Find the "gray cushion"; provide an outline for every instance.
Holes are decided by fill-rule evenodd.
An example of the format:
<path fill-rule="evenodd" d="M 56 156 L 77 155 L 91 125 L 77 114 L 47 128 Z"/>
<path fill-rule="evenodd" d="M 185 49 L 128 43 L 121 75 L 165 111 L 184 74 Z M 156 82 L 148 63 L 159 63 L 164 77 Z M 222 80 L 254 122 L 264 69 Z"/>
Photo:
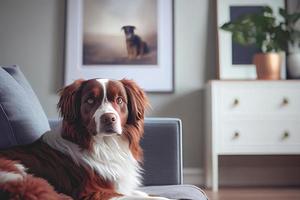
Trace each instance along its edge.
<path fill-rule="evenodd" d="M 34 92 L 30 86 L 26 79 L 20 70 L 18 66 L 0 66 L 0 131 L 0 148 L 6 148 L 14 145 L 31 143 L 41 136 L 42 134 L 50 129 L 48 121 L 46 116 Z"/>
<path fill-rule="evenodd" d="M 143 187 L 139 190 L 141 190 L 151 195 L 164 197 L 172 199 L 181 199 L 200 200 L 206 200 L 208 199 L 203 191 L 197 187 L 192 185 L 169 185 L 167 186 L 151 186 Z"/>

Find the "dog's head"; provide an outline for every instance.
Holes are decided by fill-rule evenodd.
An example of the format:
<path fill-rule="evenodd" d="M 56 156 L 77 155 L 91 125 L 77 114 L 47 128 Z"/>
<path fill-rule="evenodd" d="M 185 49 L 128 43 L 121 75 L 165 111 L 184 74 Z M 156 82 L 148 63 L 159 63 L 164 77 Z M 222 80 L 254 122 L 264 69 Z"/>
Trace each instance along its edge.
<path fill-rule="evenodd" d="M 127 138 L 130 144 L 133 149 L 139 149 L 139 144 L 138 144 L 143 132 L 143 123 L 145 110 L 148 105 L 147 99 L 143 90 L 136 85 L 133 81 L 124 79 L 119 81 L 115 80 L 101 79 L 93 79 L 89 80 L 78 80 L 62 89 L 60 93 L 60 99 L 58 104 L 58 108 L 63 119 L 63 129 L 62 136 L 67 139 L 77 144 L 82 148 L 89 149 L 93 143 L 93 137 L 109 137 L 115 135 Z"/>
<path fill-rule="evenodd" d="M 124 32 L 127 40 L 128 39 L 129 39 L 133 37 L 134 33 L 134 30 L 137 28 L 135 26 L 127 25 L 128 26 L 124 26 L 120 29 L 124 30 Z"/>

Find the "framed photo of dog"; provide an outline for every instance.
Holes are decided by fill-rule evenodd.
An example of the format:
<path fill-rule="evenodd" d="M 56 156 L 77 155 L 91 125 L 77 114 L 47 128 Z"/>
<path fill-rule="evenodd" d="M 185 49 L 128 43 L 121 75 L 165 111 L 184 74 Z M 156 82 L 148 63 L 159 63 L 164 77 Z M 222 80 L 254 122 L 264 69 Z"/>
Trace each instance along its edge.
<path fill-rule="evenodd" d="M 125 78 L 135 80 L 146 92 L 173 92 L 174 83 L 173 50 L 173 0 L 126 0 L 122 1 L 118 0 L 68 0 L 67 5 L 66 28 L 65 79 L 66 86 L 77 79 L 83 78 L 85 79 L 98 78 L 121 79 Z"/>
<path fill-rule="evenodd" d="M 284 8 L 285 4 L 284 0 L 216 0 L 217 22 L 218 50 L 218 79 L 255 79 L 257 78 L 255 66 L 252 62 L 253 55 L 259 51 L 259 50 L 255 45 L 245 46 L 240 45 L 233 42 L 231 33 L 220 29 L 221 26 L 226 22 L 236 19 L 242 15 L 256 13 L 261 11 L 264 6 L 268 6 L 272 8 L 276 17 L 280 18 L 278 11 L 279 8 Z M 282 77 L 284 77 L 285 71 L 285 67 L 282 67 Z"/>

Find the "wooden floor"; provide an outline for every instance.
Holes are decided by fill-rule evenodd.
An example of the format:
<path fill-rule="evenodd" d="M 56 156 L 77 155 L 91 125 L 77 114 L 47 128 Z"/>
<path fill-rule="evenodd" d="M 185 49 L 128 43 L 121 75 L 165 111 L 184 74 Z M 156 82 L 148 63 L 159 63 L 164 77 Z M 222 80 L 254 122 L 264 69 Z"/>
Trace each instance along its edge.
<path fill-rule="evenodd" d="M 204 190 L 210 200 L 300 200 L 300 187 L 296 188 L 222 188 L 217 192 L 212 192 L 211 190 L 205 189 Z"/>

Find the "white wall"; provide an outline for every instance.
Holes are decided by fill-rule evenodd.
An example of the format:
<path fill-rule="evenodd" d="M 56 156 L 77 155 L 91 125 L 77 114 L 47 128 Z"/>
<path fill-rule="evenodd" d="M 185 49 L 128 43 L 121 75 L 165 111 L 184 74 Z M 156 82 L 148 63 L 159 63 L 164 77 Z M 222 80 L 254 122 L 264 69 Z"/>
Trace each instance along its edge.
<path fill-rule="evenodd" d="M 210 78 L 214 77 L 215 71 L 215 34 L 214 30 L 215 22 L 215 17 L 212 1 L 206 0 L 175 0 L 175 81 L 175 94 L 149 94 L 150 99 L 153 109 L 148 116 L 155 116 L 178 117 L 183 120 L 184 158 L 184 166 L 198 168 L 202 167 L 203 150 L 204 100 L 203 88 L 206 81 Z M 64 50 L 64 30 L 65 2 L 62 0 L 0 0 L 0 65 L 7 64 L 17 64 L 21 66 L 22 70 L 28 79 L 40 100 L 49 118 L 50 117 L 57 117 L 56 106 L 58 99 L 56 91 L 62 86 Z"/>
<path fill-rule="evenodd" d="M 57 98 L 56 91 L 61 87 L 63 75 L 64 43 L 64 11 L 65 3 L 61 0 L 0 0 L 0 65 L 11 64 L 15 64 L 19 65 L 39 98 L 44 109 L 49 117 L 57 116 L 56 109 Z"/>

